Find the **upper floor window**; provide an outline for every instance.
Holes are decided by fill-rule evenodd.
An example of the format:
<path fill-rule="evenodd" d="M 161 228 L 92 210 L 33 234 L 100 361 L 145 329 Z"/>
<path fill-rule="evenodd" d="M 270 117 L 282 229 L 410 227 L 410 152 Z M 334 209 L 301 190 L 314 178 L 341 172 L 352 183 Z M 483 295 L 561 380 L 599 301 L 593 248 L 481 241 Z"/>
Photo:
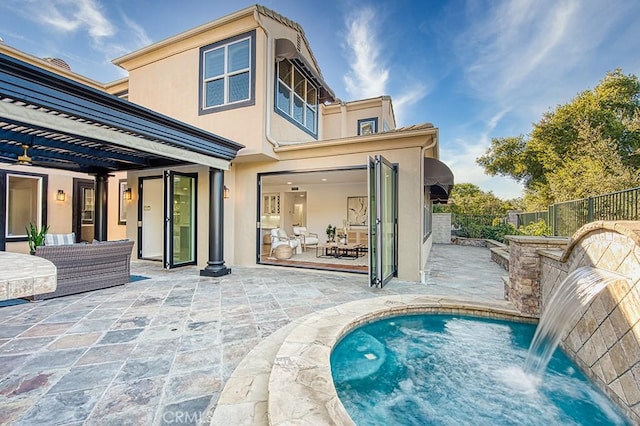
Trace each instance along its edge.
<path fill-rule="evenodd" d="M 317 113 L 318 107 L 317 103 L 318 95 L 318 89 L 288 60 L 278 61 L 277 72 L 276 111 L 282 114 L 307 131 L 314 135 L 317 133 Z"/>
<path fill-rule="evenodd" d="M 201 49 L 201 105 L 200 112 L 204 113 L 254 104 L 255 71 L 255 30 L 253 32 L 234 37 L 205 47 Z"/>
<path fill-rule="evenodd" d="M 358 135 L 367 135 L 377 133 L 377 128 L 378 118 L 369 118 L 367 119 L 362 119 L 358 120 Z"/>

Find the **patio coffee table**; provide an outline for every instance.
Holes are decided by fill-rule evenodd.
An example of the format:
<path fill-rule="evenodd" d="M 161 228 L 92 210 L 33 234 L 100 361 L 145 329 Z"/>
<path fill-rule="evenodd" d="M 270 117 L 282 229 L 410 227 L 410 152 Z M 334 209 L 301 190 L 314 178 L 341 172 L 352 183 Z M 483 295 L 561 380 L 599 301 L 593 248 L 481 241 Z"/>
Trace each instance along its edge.
<path fill-rule="evenodd" d="M 336 243 L 321 243 L 316 246 L 316 257 L 329 257 L 345 259 L 356 259 L 361 256 L 364 256 L 366 251 L 364 245 L 353 243 L 344 244 Z"/>

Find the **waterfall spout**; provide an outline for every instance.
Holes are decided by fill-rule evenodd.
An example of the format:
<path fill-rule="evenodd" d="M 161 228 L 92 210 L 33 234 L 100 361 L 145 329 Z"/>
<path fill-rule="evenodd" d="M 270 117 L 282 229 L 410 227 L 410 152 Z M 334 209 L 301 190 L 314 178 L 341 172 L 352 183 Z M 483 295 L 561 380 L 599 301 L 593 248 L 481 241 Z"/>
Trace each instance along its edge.
<path fill-rule="evenodd" d="M 622 275 L 606 270 L 593 267 L 580 267 L 567 276 L 565 280 L 556 288 L 541 316 L 528 352 L 524 367 L 525 371 L 538 377 L 542 376 L 552 355 L 568 325 L 573 324 L 583 307 L 587 305 L 601 291 L 612 283 L 620 280 L 627 281 L 627 278 Z"/>

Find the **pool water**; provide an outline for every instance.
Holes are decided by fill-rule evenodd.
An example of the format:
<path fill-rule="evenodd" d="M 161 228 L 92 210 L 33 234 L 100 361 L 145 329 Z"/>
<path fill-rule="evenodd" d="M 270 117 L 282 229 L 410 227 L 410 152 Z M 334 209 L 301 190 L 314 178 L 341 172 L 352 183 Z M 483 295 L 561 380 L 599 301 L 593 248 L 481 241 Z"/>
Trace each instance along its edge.
<path fill-rule="evenodd" d="M 559 350 L 555 352 L 544 375 L 540 377 L 528 376 L 523 370 L 523 365 L 536 325 L 461 316 L 427 314 L 386 318 L 357 328 L 345 336 L 334 349 L 331 356 L 332 375 L 339 397 L 352 419 L 359 425 L 588 425 L 600 424 L 623 425 L 630 424 L 618 408 L 583 375 L 574 363 Z"/>

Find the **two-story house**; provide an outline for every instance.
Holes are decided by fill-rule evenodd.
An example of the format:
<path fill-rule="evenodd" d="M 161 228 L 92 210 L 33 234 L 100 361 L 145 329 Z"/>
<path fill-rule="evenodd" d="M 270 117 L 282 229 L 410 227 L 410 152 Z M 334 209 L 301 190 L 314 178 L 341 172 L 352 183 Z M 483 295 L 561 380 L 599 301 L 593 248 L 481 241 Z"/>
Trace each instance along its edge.
<path fill-rule="evenodd" d="M 432 244 L 430 218 L 432 200 L 445 200 L 454 181 L 449 169 L 438 160 L 438 129 L 429 123 L 397 128 L 391 99 L 387 96 L 347 102 L 339 100 L 325 80 L 300 25 L 269 9 L 256 5 L 210 22 L 113 60 L 129 73 L 126 79 L 103 86 L 102 90 L 201 131 L 212 139 L 203 155 L 218 158 L 218 162 L 189 158 L 155 166 L 123 168 L 129 201 L 122 206 L 127 216 L 123 234 L 135 241 L 138 258 L 162 260 L 167 268 L 196 263 L 205 275 L 222 275 L 233 265 L 281 264 L 269 248 L 274 228 L 293 237 L 296 226 L 319 235 L 316 247 L 296 247 L 288 263 L 309 266 L 308 252 L 319 254 L 326 239 L 325 230 L 331 223 L 344 238 L 348 235 L 366 246 L 366 262 L 373 284 L 380 285 L 393 276 L 412 281 L 418 281 Z M 323 268 L 322 262 L 312 262 L 312 268 Z M 160 155 L 164 146 L 154 145 Z"/>

